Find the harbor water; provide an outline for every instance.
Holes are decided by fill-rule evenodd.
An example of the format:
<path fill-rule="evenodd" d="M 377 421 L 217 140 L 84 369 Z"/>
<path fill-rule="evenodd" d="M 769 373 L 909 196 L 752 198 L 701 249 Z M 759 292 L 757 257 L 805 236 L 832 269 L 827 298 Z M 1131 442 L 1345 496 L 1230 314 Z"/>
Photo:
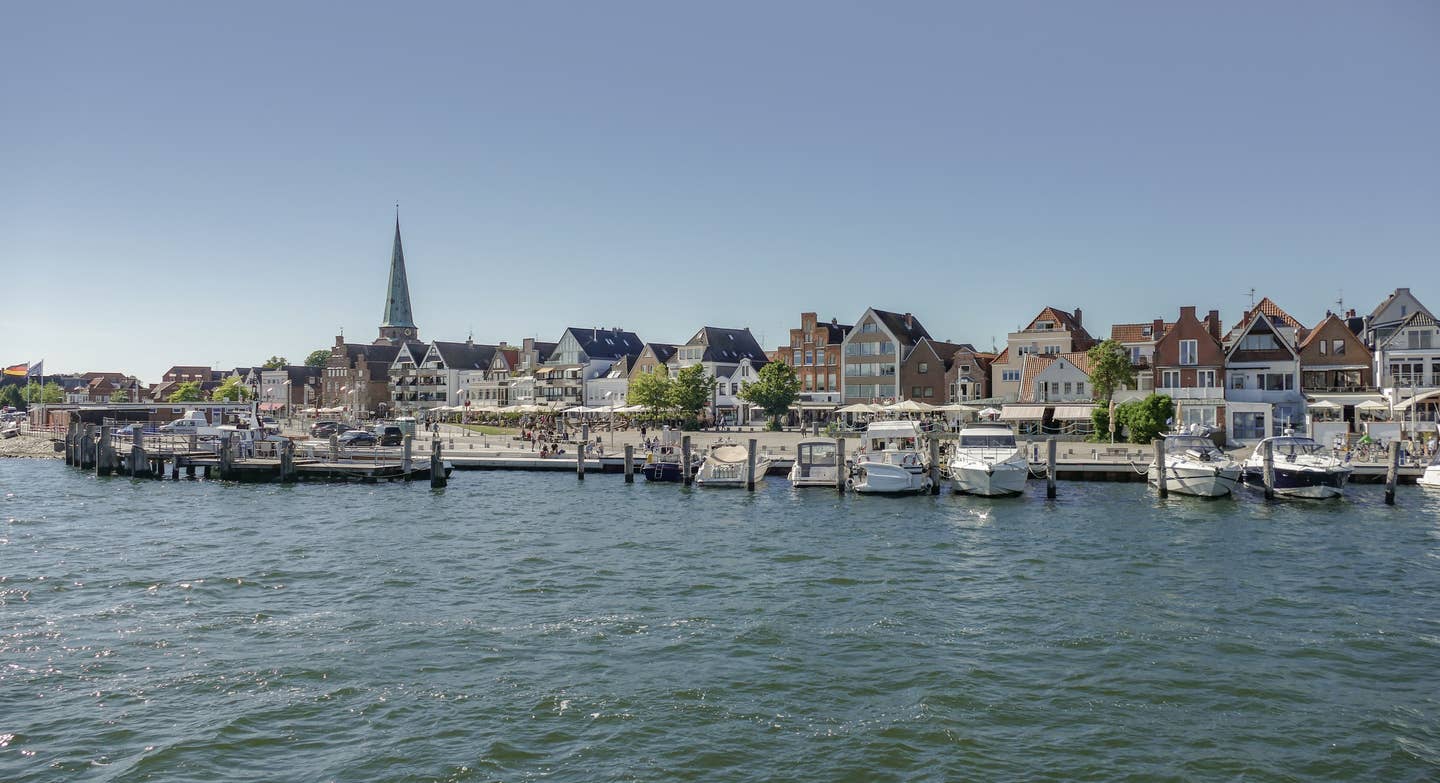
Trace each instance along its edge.
<path fill-rule="evenodd" d="M 1416 781 L 1440 779 L 1440 493 L 1402 485 L 1396 507 L 1384 506 L 1382 486 L 1352 486 L 1343 502 L 1159 499 L 1143 484 L 1061 483 L 1058 500 L 1047 502 L 1040 482 L 1024 498 L 989 501 L 958 496 L 854 497 L 769 479 L 754 493 L 620 481 L 620 477 L 491 472 L 457 474 L 443 491 L 421 484 L 248 485 L 96 478 L 48 460 L 0 463 L 0 781 L 473 781 L 1297 780 Z"/>

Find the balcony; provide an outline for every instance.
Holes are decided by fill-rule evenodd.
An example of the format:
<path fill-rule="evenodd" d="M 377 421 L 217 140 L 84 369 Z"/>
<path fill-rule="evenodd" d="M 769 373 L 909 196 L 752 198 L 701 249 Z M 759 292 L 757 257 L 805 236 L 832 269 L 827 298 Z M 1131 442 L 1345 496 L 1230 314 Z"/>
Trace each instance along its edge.
<path fill-rule="evenodd" d="M 1155 393 L 1169 396 L 1176 400 L 1202 400 L 1223 401 L 1226 397 L 1225 389 L 1218 387 L 1162 387 L 1154 389 Z M 1257 390 L 1233 390 L 1239 392 Z M 1282 394 L 1287 392 L 1277 392 Z"/>
<path fill-rule="evenodd" d="M 1423 373 L 1405 373 L 1401 374 L 1386 374 L 1383 378 L 1382 388 L 1397 388 L 1406 389 L 1410 388 L 1425 389 L 1440 383 L 1440 378 L 1428 377 Z"/>
<path fill-rule="evenodd" d="M 1248 388 L 1249 389 L 1234 389 L 1224 390 L 1223 399 L 1236 402 L 1273 403 L 1298 402 L 1304 399 L 1299 390 L 1268 390 Z"/>

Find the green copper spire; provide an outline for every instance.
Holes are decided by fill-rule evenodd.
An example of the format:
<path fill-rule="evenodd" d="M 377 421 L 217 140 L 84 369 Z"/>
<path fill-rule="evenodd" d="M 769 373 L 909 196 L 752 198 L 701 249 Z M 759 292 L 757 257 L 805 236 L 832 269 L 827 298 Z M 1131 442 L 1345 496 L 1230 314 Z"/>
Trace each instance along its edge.
<path fill-rule="evenodd" d="M 386 327 L 402 327 L 415 329 L 413 320 L 397 209 L 392 257 L 382 330 Z"/>

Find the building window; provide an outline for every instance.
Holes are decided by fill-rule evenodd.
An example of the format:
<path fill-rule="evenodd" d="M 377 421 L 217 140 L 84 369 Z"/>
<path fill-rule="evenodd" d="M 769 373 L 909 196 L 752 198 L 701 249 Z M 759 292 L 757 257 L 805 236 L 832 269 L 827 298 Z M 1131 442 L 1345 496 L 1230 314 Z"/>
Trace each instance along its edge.
<path fill-rule="evenodd" d="M 1052 395 L 1059 395 L 1060 384 L 1057 382 L 1049 382 L 1049 393 Z"/>
<path fill-rule="evenodd" d="M 1206 388 L 1212 388 L 1216 386 L 1216 370 L 1203 370 L 1197 372 L 1197 387 Z"/>
<path fill-rule="evenodd" d="M 1020 370 L 1002 370 L 1002 382 L 1018 382 L 1020 379 Z"/>
<path fill-rule="evenodd" d="M 1280 347 L 1273 334 L 1265 333 L 1261 334 L 1248 334 L 1241 340 L 1240 350 L 1249 351 L 1256 351 L 1273 350 Z"/>
<path fill-rule="evenodd" d="M 1072 382 L 1063 382 L 1063 392 L 1066 396 L 1072 394 L 1073 387 L 1072 386 Z"/>
<path fill-rule="evenodd" d="M 1141 348 L 1138 346 L 1132 346 L 1130 349 L 1130 360 L 1132 365 L 1137 365 L 1141 364 Z"/>
<path fill-rule="evenodd" d="M 1161 373 L 1161 388 L 1178 388 L 1180 385 L 1180 371 L 1176 370 L 1163 370 Z"/>
<path fill-rule="evenodd" d="M 1082 396 L 1086 394 L 1085 386 L 1085 382 L 1081 381 L 1077 381 L 1075 385 L 1075 390 L 1076 394 Z"/>
<path fill-rule="evenodd" d="M 793 356 L 793 366 L 800 366 L 802 362 L 802 352 L 796 349 Z"/>
<path fill-rule="evenodd" d="M 1044 347 L 1044 354 L 1049 355 L 1058 355 L 1061 351 L 1061 346 L 1057 345 L 1049 345 Z"/>
<path fill-rule="evenodd" d="M 1328 345 L 1327 341 L 1323 340 L 1318 340 L 1318 352 L 1321 357 L 1327 355 L 1328 349 Z"/>
<path fill-rule="evenodd" d="M 860 330 L 862 334 L 867 333 L 874 333 L 878 332 L 878 326 L 874 321 L 861 324 Z"/>
<path fill-rule="evenodd" d="M 924 389 L 924 396 L 927 398 L 934 398 L 934 389 L 930 386 L 926 386 Z"/>
<path fill-rule="evenodd" d="M 920 374 L 924 374 L 928 373 L 928 363 L 924 362 L 920 362 L 918 366 L 918 371 Z"/>
<path fill-rule="evenodd" d="M 810 366 L 814 364 L 814 356 L 813 351 L 808 350 L 804 352 L 804 363 L 806 366 Z"/>
<path fill-rule="evenodd" d="M 1197 363 L 1198 348 L 1198 344 L 1197 340 L 1179 340 L 1180 355 L 1179 362 L 1182 365 L 1193 365 Z"/>
<path fill-rule="evenodd" d="M 1336 339 L 1332 341 L 1332 354 L 1335 356 L 1341 356 L 1345 355 L 1345 341 L 1342 339 Z"/>

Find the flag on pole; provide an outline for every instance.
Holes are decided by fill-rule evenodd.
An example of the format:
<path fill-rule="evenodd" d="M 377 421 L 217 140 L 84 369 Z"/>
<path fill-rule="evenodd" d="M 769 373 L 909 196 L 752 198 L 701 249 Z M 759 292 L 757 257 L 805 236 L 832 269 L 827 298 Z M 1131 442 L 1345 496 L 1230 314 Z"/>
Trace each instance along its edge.
<path fill-rule="evenodd" d="M 37 362 L 29 368 L 28 372 L 26 373 L 27 377 L 32 377 L 43 376 L 44 372 L 43 367 L 43 358 L 41 361 Z"/>
<path fill-rule="evenodd" d="M 4 375 L 9 376 L 24 377 L 29 375 L 30 362 L 27 362 L 6 367 L 3 371 Z"/>

